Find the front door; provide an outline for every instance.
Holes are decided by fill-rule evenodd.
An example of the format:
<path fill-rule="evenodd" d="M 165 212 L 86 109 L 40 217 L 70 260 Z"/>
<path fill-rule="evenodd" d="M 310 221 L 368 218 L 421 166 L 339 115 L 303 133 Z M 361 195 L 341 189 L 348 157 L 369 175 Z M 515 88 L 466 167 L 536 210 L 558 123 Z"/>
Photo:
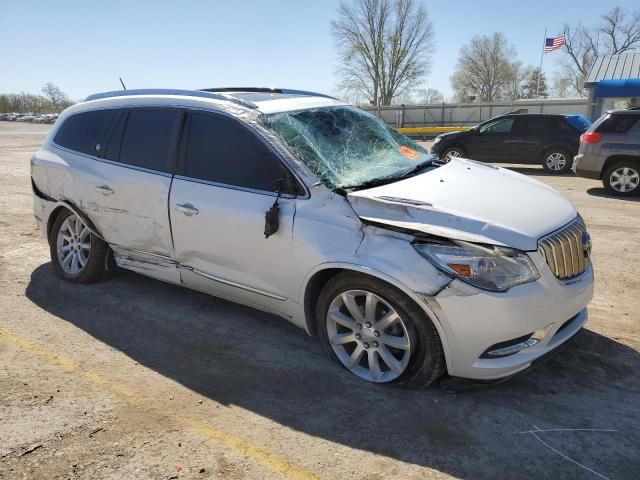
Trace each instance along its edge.
<path fill-rule="evenodd" d="M 169 204 L 176 259 L 180 263 L 183 282 L 193 288 L 286 315 L 290 312 L 290 299 L 294 297 L 300 286 L 292 283 L 292 235 L 297 193 L 302 192 L 291 173 L 258 136 L 238 120 L 221 114 L 205 113 L 190 113 L 181 151 L 183 173 L 175 177 L 171 190 Z M 279 214 L 279 226 L 277 232 L 265 239 L 265 214 L 275 204 L 277 183 L 283 186 L 284 191 L 278 202 Z"/>
<path fill-rule="evenodd" d="M 507 141 L 514 121 L 513 117 L 507 117 L 505 118 L 497 119 L 482 126 L 474 136 L 469 140 L 469 158 L 491 162 L 500 162 L 509 160 L 509 145 Z"/>

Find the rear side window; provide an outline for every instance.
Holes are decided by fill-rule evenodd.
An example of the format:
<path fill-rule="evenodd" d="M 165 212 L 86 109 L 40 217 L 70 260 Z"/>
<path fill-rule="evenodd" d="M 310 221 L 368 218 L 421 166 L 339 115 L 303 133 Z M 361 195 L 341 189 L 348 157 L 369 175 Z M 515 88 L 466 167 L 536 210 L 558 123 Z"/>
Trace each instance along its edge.
<path fill-rule="evenodd" d="M 95 110 L 76 114 L 71 116 L 65 121 L 56 134 L 54 142 L 63 147 L 82 153 L 95 156 L 99 156 L 105 138 L 117 114 L 117 110 Z"/>
<path fill-rule="evenodd" d="M 541 134 L 545 133 L 546 129 L 546 121 L 544 118 L 536 117 L 523 117 L 519 118 L 516 118 L 514 123 L 513 130 L 514 133 L 527 134 Z"/>
<path fill-rule="evenodd" d="M 176 129 L 179 112 L 175 110 L 165 109 L 144 110 L 134 109 L 129 112 L 121 142 L 119 158 L 120 162 L 139 167 L 166 172 L 172 172 L 172 160 L 169 152 Z"/>
<path fill-rule="evenodd" d="M 611 115 L 604 119 L 596 129 L 595 132 L 602 133 L 623 134 L 628 132 L 636 123 L 640 117 L 639 115 L 627 114 L 620 115 Z"/>
<path fill-rule="evenodd" d="M 577 134 L 577 130 L 574 126 L 570 124 L 564 119 L 555 117 L 550 117 L 552 118 L 547 119 L 548 129 L 550 132 L 557 133 L 562 133 Z"/>
<path fill-rule="evenodd" d="M 276 156 L 251 132 L 237 121 L 221 115 L 195 113 L 191 115 L 186 144 L 186 176 L 194 178 L 224 184 L 259 190 L 273 192 L 279 179 L 284 179 L 288 181 L 287 185 L 293 185 L 291 175 Z M 289 187 L 284 193 L 297 193 L 297 187 Z"/>

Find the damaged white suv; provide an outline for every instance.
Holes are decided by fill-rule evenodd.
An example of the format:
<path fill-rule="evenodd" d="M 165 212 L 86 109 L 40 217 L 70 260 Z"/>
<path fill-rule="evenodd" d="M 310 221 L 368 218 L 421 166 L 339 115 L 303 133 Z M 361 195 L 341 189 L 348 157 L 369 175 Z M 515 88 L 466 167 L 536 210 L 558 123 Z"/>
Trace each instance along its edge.
<path fill-rule="evenodd" d="M 369 114 L 324 95 L 292 90 L 240 89 L 212 89 L 207 91 L 139 90 L 97 94 L 65 111 L 31 162 L 35 217 L 50 246 L 53 267 L 59 276 L 76 284 L 105 280 L 116 266 L 275 313 L 319 337 L 332 357 L 352 373 L 368 381 L 424 387 L 442 374 L 477 379 L 495 379 L 517 373 L 576 334 L 587 320 L 586 306 L 593 295 L 593 272 L 589 261 L 590 241 L 583 222 L 573 206 L 555 190 L 510 170 L 458 158 L 442 165 L 424 149 Z"/>

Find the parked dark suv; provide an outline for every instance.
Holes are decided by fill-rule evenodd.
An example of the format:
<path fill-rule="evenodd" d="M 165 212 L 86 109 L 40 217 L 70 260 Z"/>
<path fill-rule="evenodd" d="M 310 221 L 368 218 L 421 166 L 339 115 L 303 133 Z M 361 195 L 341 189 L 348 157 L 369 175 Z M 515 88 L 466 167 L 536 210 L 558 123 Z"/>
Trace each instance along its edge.
<path fill-rule="evenodd" d="M 636 108 L 619 111 L 609 111 L 595 122 L 581 137 L 581 143 L 578 154 L 575 158 L 573 167 L 576 174 L 584 177 L 602 180 L 605 190 L 611 194 L 621 196 L 628 196 L 640 194 L 640 109 Z"/>
<path fill-rule="evenodd" d="M 448 161 L 454 157 L 464 157 L 482 161 L 541 164 L 545 170 L 554 173 L 565 173 L 570 171 L 573 157 L 578 151 L 580 135 L 588 128 L 590 122 L 582 115 L 522 114 L 506 114 L 492 119 L 478 125 L 465 132 L 455 132 L 442 134 L 435 139 L 431 152 Z"/>

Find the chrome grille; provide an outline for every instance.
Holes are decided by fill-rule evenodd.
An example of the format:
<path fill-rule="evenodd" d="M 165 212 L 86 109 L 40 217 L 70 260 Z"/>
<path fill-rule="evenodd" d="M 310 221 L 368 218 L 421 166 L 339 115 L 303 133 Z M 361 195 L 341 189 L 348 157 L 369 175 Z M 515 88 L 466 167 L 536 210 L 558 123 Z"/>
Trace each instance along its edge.
<path fill-rule="evenodd" d="M 584 221 L 579 215 L 575 220 L 561 229 L 540 239 L 538 243 L 538 250 L 556 277 L 561 280 L 566 280 L 578 276 L 586 270 L 589 264 L 589 254 L 590 242 Z M 587 249 L 587 242 L 589 245 Z"/>

